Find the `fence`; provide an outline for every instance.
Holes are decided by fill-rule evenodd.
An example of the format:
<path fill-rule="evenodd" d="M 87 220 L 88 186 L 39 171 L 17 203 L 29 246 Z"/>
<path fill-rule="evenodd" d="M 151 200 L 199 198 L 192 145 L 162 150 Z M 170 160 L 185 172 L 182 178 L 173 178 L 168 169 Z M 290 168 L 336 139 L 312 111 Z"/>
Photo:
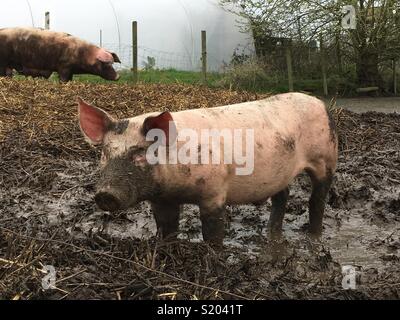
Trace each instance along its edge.
<path fill-rule="evenodd" d="M 338 54 L 338 49 L 334 43 L 324 43 L 322 37 L 317 45 L 315 42 L 312 46 L 296 43 L 287 42 L 277 46 L 274 50 L 264 54 L 263 58 L 271 68 L 267 72 L 271 72 L 287 79 L 289 92 L 296 90 L 296 83 L 306 75 L 308 79 L 312 79 L 320 81 L 321 90 L 325 95 L 332 94 L 336 92 L 329 92 L 328 85 L 328 79 L 333 75 L 345 78 L 350 71 L 354 66 L 348 64 L 345 59 Z M 189 70 L 204 73 L 203 77 L 203 81 L 205 81 L 207 71 L 223 72 L 224 66 L 221 64 L 219 68 L 210 68 L 206 61 L 213 61 L 214 58 L 205 50 L 192 55 L 180 52 L 169 52 L 150 48 L 139 45 L 137 47 L 137 54 L 138 70 L 147 68 L 164 69 Z M 121 60 L 122 64 L 116 67 L 119 69 L 132 69 L 133 49 L 132 44 L 103 43 L 103 47 L 118 54 Z M 397 91 L 397 73 L 395 72 L 397 64 L 395 60 L 392 66 L 384 66 L 387 72 L 385 73 L 391 73 L 391 83 L 389 86 L 396 95 Z M 358 91 L 362 92 L 377 90 L 377 86 L 367 88 L 359 88 Z M 249 55 L 248 58 L 257 56 L 255 52 Z M 202 39 L 206 44 L 206 38 Z M 307 91 L 307 87 L 301 88 Z M 205 64 L 201 63 L 204 59 Z"/>
<path fill-rule="evenodd" d="M 207 70 L 217 72 L 221 70 L 225 62 L 217 61 L 219 60 L 206 52 L 206 32 L 203 30 L 198 36 L 201 49 L 199 52 L 194 52 L 190 54 L 185 52 L 177 52 L 165 51 L 140 45 L 137 41 L 137 23 L 133 20 L 132 27 L 132 43 L 107 43 L 103 43 L 103 32 L 99 29 L 99 37 L 98 45 L 110 51 L 116 52 L 122 63 L 115 68 L 120 69 L 142 69 L 149 65 L 149 60 L 154 62 L 153 67 L 157 69 L 171 69 L 197 71 L 205 73 Z M 51 23 L 50 12 L 45 12 L 45 29 L 51 29 Z M 207 65 L 207 61 L 212 62 L 211 66 Z"/>
<path fill-rule="evenodd" d="M 398 80 L 397 74 L 399 66 L 395 58 L 387 63 L 380 63 L 379 68 L 382 79 L 374 79 L 375 81 L 366 81 L 363 87 L 358 87 L 358 82 L 361 79 L 352 56 L 352 49 L 337 41 L 320 37 L 318 41 L 305 42 L 282 38 L 265 37 L 262 42 L 256 43 L 256 53 L 258 60 L 264 64 L 267 73 L 273 75 L 277 75 L 281 78 L 286 77 L 288 86 L 290 92 L 300 87 L 295 85 L 301 83 L 301 90 L 308 91 L 307 86 L 311 88 L 317 80 L 319 83 L 319 88 L 325 95 L 334 94 L 338 86 L 345 87 L 349 90 L 361 93 L 373 92 L 383 88 L 388 92 L 397 94 Z"/>
<path fill-rule="evenodd" d="M 137 22 L 133 20 L 132 25 L 132 45 L 124 45 L 118 44 L 118 48 L 111 44 L 105 44 L 104 47 L 111 51 L 118 52 L 121 61 L 123 62 L 120 68 L 127 68 L 127 61 L 131 61 L 131 69 L 133 73 L 135 83 L 138 79 L 138 69 L 140 65 L 146 69 L 151 68 L 167 69 L 171 68 L 183 70 L 190 70 L 197 69 L 197 63 L 201 62 L 202 81 L 206 84 L 207 76 L 207 61 L 206 38 L 206 31 L 202 30 L 201 33 L 201 59 L 198 59 L 197 56 L 174 52 L 168 52 L 144 47 L 138 45 L 137 28 Z M 100 37 L 100 43 L 102 43 L 102 39 Z"/>
<path fill-rule="evenodd" d="M 145 68 L 148 63 L 149 57 L 155 60 L 154 68 L 163 69 L 167 69 L 171 68 L 179 70 L 201 70 L 201 60 L 200 62 L 201 55 L 192 56 L 181 52 L 169 52 L 150 48 L 138 45 L 138 68 L 140 69 Z M 128 44 L 104 43 L 101 45 L 106 49 L 117 53 L 122 63 L 119 67 L 121 69 L 131 69 L 132 65 L 133 49 L 132 44 Z"/>
<path fill-rule="evenodd" d="M 312 79 L 318 79 L 325 95 L 329 95 L 328 84 L 328 75 L 334 74 L 343 77 L 353 66 L 346 65 L 346 61 L 342 53 L 344 52 L 337 41 L 332 41 L 325 43 L 322 37 L 317 41 L 307 43 L 301 42 L 294 42 L 290 39 L 262 36 L 260 41 L 255 39 L 255 49 L 254 56 L 269 63 L 269 70 L 280 76 L 286 77 L 289 91 L 295 91 L 296 80 L 301 78 L 304 73 L 308 74 Z M 137 23 L 132 21 L 132 44 L 102 43 L 102 33 L 100 29 L 100 46 L 117 53 L 122 63 L 116 68 L 121 69 L 130 69 L 134 74 L 135 82 L 138 78 L 138 69 L 144 69 L 148 68 L 163 69 L 189 70 L 202 72 L 202 80 L 206 83 L 207 71 L 221 71 L 223 64 L 211 70 L 208 62 L 217 60 L 207 52 L 206 44 L 207 42 L 205 30 L 201 31 L 198 38 L 201 43 L 201 51 L 190 54 L 181 52 L 169 52 L 146 47 L 138 44 L 137 31 Z M 390 86 L 393 93 L 397 94 L 397 66 L 394 58 L 390 66 L 383 66 L 390 72 Z M 357 92 L 366 92 L 378 90 L 378 87 L 370 87 L 366 88 L 358 88 Z M 45 19 L 46 30 L 50 28 L 50 13 L 46 12 Z M 243 59 L 237 56 L 239 60 Z"/>

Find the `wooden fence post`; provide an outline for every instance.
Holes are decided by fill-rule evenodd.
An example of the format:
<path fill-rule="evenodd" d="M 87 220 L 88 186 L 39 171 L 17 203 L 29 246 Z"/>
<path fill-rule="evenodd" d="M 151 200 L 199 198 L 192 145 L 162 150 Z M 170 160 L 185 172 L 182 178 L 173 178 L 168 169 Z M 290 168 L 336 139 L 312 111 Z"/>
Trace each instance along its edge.
<path fill-rule="evenodd" d="M 322 36 L 320 36 L 320 49 L 321 65 L 323 81 L 323 91 L 325 96 L 329 95 L 328 94 L 328 87 L 327 80 L 326 65 L 325 52 L 323 40 Z"/>
<path fill-rule="evenodd" d="M 397 72 L 396 70 L 397 66 L 396 59 L 393 59 L 393 89 L 394 95 L 397 95 Z"/>
<path fill-rule="evenodd" d="M 45 29 L 49 30 L 50 28 L 50 12 L 45 12 Z"/>
<path fill-rule="evenodd" d="M 137 29 L 137 21 L 133 21 L 132 24 L 132 64 L 133 82 L 136 83 L 137 83 L 138 79 L 138 48 Z"/>
<path fill-rule="evenodd" d="M 293 78 L 292 56 L 291 53 L 291 41 L 289 40 L 287 41 L 285 41 L 285 51 L 287 68 L 288 76 L 288 80 L 289 92 L 293 92 L 294 91 Z"/>
<path fill-rule="evenodd" d="M 202 80 L 203 84 L 206 84 L 207 82 L 207 55 L 206 36 L 206 32 L 207 31 L 203 30 L 201 32 L 201 46 L 202 54 L 201 58 L 202 62 Z"/>
<path fill-rule="evenodd" d="M 340 43 L 340 36 L 338 33 L 335 38 L 336 46 L 336 54 L 338 66 L 338 71 L 341 77 L 343 74 L 343 64 L 342 53 L 342 49 Z"/>

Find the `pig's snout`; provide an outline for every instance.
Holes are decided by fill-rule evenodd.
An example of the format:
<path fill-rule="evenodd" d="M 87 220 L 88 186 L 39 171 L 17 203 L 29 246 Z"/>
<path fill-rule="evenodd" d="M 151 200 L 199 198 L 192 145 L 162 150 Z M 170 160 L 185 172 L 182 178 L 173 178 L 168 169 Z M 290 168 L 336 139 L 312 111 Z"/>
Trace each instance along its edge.
<path fill-rule="evenodd" d="M 100 209 L 104 210 L 105 211 L 115 211 L 119 210 L 122 206 L 122 201 L 118 195 L 110 192 L 105 191 L 101 191 L 101 192 L 96 193 L 95 198 L 96 203 Z"/>
<path fill-rule="evenodd" d="M 109 211 L 111 212 L 128 208 L 128 207 L 137 202 L 133 192 L 129 190 L 120 190 L 115 188 L 109 187 L 105 187 L 107 188 L 102 188 L 98 189 L 95 195 L 95 201 L 99 208 L 105 211 Z"/>

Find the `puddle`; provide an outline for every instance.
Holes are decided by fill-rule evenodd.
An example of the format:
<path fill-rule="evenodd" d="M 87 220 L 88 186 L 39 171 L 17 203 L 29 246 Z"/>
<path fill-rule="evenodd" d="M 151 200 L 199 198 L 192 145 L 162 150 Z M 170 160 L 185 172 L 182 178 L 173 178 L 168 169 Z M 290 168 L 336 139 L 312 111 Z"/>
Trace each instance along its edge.
<path fill-rule="evenodd" d="M 83 181 L 89 174 L 96 178 L 91 163 L 73 162 L 67 164 L 71 169 L 75 167 L 87 172 L 82 175 L 65 172 L 59 174 L 54 184 L 63 185 L 66 190 L 55 192 L 54 188 L 46 194 L 42 193 L 33 193 L 28 189 L 9 189 L 14 196 L 8 208 L 16 218 L 25 218 L 28 222 L 31 216 L 50 226 L 64 225 L 67 231 L 74 237 L 82 238 L 89 234 L 102 233 L 120 239 L 148 239 L 156 235 L 156 225 L 149 204 L 145 202 L 127 210 L 114 217 L 97 209 L 93 200 L 93 188 L 88 189 Z M 351 190 L 343 194 L 347 203 L 338 208 L 327 205 L 324 223 L 324 230 L 321 245 L 330 250 L 332 257 L 342 265 L 381 268 L 385 263 L 384 255 L 398 255 L 398 249 L 390 243 L 400 243 L 399 236 L 400 226 L 396 220 L 395 215 L 387 212 L 391 202 L 396 201 L 396 194 L 400 194 L 400 187 L 381 187 L 380 191 L 366 191 L 360 188 L 360 183 L 354 183 L 352 174 L 338 174 L 337 185 L 351 186 Z M 250 256 L 269 255 L 266 234 L 266 227 L 271 207 L 269 200 L 266 204 L 260 206 L 246 205 L 227 207 L 225 246 L 237 248 Z M 308 240 L 304 231 L 308 218 L 307 206 L 309 194 L 308 179 L 301 175 L 291 187 L 291 194 L 284 223 L 284 235 L 289 251 L 294 249 L 308 255 L 307 244 Z M 198 206 L 184 204 L 180 222 L 180 238 L 195 242 L 202 241 Z M 379 218 L 382 210 L 386 219 Z M 355 207 L 347 210 L 347 206 Z"/>

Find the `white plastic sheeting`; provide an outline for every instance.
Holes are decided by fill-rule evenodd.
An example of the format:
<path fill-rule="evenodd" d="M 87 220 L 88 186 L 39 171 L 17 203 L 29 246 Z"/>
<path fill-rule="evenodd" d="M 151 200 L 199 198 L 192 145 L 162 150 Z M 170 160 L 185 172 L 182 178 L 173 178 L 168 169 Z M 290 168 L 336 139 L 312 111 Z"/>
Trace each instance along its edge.
<path fill-rule="evenodd" d="M 218 0 L 64 0 L 0 0 L 0 27 L 27 26 L 44 27 L 44 11 L 50 11 L 50 29 L 58 31 L 65 31 L 94 43 L 100 44 L 100 30 L 102 30 L 102 42 L 104 47 L 113 50 L 118 53 L 125 67 L 129 67 L 131 63 L 131 21 L 136 20 L 138 24 L 139 65 L 143 66 L 147 56 L 155 57 L 156 67 L 163 68 L 172 68 L 187 70 L 196 70 L 200 69 L 201 43 L 201 30 L 207 30 L 207 48 L 209 69 L 216 71 L 220 69 L 224 62 L 229 62 L 234 51 L 238 47 L 251 51 L 253 48 L 251 36 L 240 32 L 236 16 L 223 10 L 218 4 Z"/>

